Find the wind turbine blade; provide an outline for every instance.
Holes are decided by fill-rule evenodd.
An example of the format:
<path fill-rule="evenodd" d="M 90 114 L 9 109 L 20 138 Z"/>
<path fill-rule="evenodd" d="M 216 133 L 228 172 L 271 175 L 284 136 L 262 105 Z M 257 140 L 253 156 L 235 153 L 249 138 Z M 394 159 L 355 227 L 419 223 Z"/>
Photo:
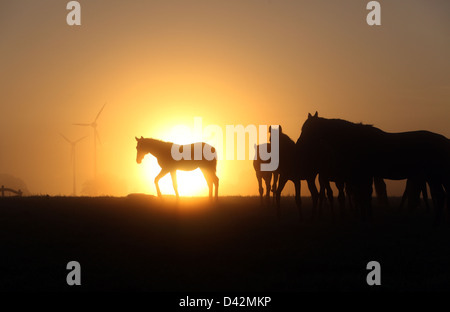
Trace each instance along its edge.
<path fill-rule="evenodd" d="M 97 115 L 94 121 L 95 122 L 96 122 L 104 108 L 106 104 L 107 103 L 105 103 Z"/>
<path fill-rule="evenodd" d="M 68 143 L 72 144 L 72 141 L 71 141 L 61 133 L 59 133 Z"/>
<path fill-rule="evenodd" d="M 73 144 L 75 144 L 82 140 L 86 138 L 88 136 L 85 136 L 73 142 Z"/>
<path fill-rule="evenodd" d="M 83 123 L 73 123 L 73 125 L 84 126 L 91 126 L 91 124 Z"/>
<path fill-rule="evenodd" d="M 98 141 L 100 144 L 101 146 L 101 142 L 99 134 L 97 130 L 95 128 L 95 136 L 98 140 Z"/>

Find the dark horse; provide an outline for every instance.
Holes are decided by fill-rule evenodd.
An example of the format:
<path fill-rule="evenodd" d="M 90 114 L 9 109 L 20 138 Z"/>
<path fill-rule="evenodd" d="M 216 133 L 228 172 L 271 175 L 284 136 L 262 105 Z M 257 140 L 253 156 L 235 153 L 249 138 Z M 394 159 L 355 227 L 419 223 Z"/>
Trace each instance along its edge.
<path fill-rule="evenodd" d="M 264 151 L 270 154 L 271 150 L 271 143 L 266 143 L 258 145 L 254 144 L 255 152 L 255 158 L 253 161 L 253 165 L 256 175 L 258 183 L 258 187 L 261 200 L 261 204 L 263 201 L 264 190 L 261 182 L 264 180 L 266 188 L 266 201 L 269 202 L 270 200 L 270 192 L 275 193 L 278 177 L 278 171 L 265 171 L 261 170 L 261 164 L 270 163 L 270 159 L 265 160 L 260 156 Z M 271 189 L 272 179 L 273 175 L 273 185 Z"/>
<path fill-rule="evenodd" d="M 278 186 L 276 189 L 276 193 L 277 215 L 280 216 L 280 207 L 281 193 L 287 181 L 291 180 L 295 186 L 295 198 L 300 218 L 302 217 L 301 202 L 301 198 L 300 194 L 301 190 L 301 180 L 306 180 L 312 197 L 314 212 L 316 209 L 319 195 L 315 184 L 315 180 L 317 173 L 297 162 L 297 157 L 301 156 L 302 150 L 298 150 L 294 141 L 287 135 L 283 133 L 281 127 L 278 128 L 279 136 L 279 166 L 277 170 L 279 174 Z"/>
<path fill-rule="evenodd" d="M 215 198 L 218 199 L 218 190 L 219 180 L 216 174 L 217 156 L 215 148 L 203 142 L 185 145 L 178 145 L 170 142 L 166 142 L 154 139 L 141 137 L 139 140 L 136 136 L 137 146 L 137 163 L 140 164 L 145 155 L 149 153 L 156 157 L 161 169 L 160 173 L 156 177 L 154 182 L 156 187 L 158 196 L 161 197 L 161 193 L 158 183 L 160 179 L 168 173 L 171 174 L 172 181 L 176 196 L 179 198 L 176 175 L 176 171 L 179 170 L 190 171 L 199 168 L 202 172 L 208 185 L 209 191 L 209 197 L 212 198 L 213 186 L 215 184 Z M 172 148 L 183 154 L 183 151 L 190 150 L 190 159 L 186 159 L 184 158 L 176 161 L 172 155 Z M 201 157 L 195 157 L 194 153 L 197 147 L 201 152 Z M 206 157 L 206 151 L 209 151 L 212 157 Z M 198 160 L 195 158 L 201 158 Z"/>
<path fill-rule="evenodd" d="M 440 217 L 444 205 L 445 195 L 444 186 L 446 191 L 450 192 L 450 141 L 441 135 L 426 131 L 418 131 L 398 133 L 388 133 L 370 125 L 357 124 L 345 120 L 320 118 L 317 113 L 313 116 L 309 115 L 302 128 L 302 132 L 297 142 L 307 155 L 298 161 L 318 171 L 327 170 L 321 161 L 320 153 L 324 150 L 322 146 L 326 146 L 332 153 L 331 171 L 351 186 L 355 201 L 361 210 L 363 217 L 371 212 L 372 181 L 374 177 L 397 180 L 402 179 L 412 179 L 412 181 L 425 181 L 429 184 L 433 199 L 438 210 L 436 221 Z M 410 206 L 416 203 L 407 201 Z"/>

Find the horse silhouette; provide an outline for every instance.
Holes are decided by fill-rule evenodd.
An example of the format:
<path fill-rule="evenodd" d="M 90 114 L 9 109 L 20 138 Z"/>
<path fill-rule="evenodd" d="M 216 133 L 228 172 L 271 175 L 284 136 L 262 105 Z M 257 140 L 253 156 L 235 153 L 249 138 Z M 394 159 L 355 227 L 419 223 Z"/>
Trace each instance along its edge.
<path fill-rule="evenodd" d="M 170 173 L 174 190 L 177 198 L 179 197 L 176 174 L 176 170 L 191 171 L 200 168 L 206 180 L 209 190 L 209 197 L 212 198 L 213 188 L 215 184 L 215 198 L 218 199 L 218 193 L 219 179 L 216 174 L 217 158 L 217 154 L 215 148 L 206 143 L 202 142 L 184 145 L 180 145 L 151 138 L 143 138 L 142 135 L 140 139 L 136 137 L 137 145 L 137 156 L 136 160 L 139 165 L 145 155 L 149 153 L 156 157 L 161 170 L 154 180 L 158 196 L 162 196 L 159 186 L 159 180 L 168 173 Z M 182 153 L 190 150 L 190 157 L 183 158 L 179 160 L 175 160 L 172 155 L 173 148 L 184 155 L 188 153 Z M 202 151 L 200 157 L 195 157 L 195 149 Z M 209 151 L 211 157 L 205 157 L 205 151 Z"/>
<path fill-rule="evenodd" d="M 277 170 L 279 174 L 279 178 L 278 185 L 276 189 L 276 205 L 278 218 L 281 214 L 281 194 L 285 185 L 289 180 L 293 182 L 295 186 L 295 199 L 300 219 L 302 218 L 301 199 L 300 193 L 301 191 L 301 180 L 306 180 L 310 191 L 313 203 L 313 210 L 316 210 L 319 195 L 315 184 L 315 180 L 317 173 L 310 170 L 309 168 L 301 166 L 297 161 L 297 155 L 303 151 L 297 149 L 297 147 L 295 143 L 289 136 L 282 132 L 281 126 L 274 131 L 278 131 L 279 137 L 279 165 Z"/>
<path fill-rule="evenodd" d="M 351 185 L 352 192 L 363 217 L 371 214 L 372 181 L 374 177 L 386 179 L 409 179 L 424 180 L 428 182 L 437 211 L 436 223 L 442 214 L 445 198 L 445 191 L 450 192 L 450 141 L 444 136 L 427 131 L 417 131 L 397 133 L 388 133 L 370 125 L 357 124 L 341 119 L 329 119 L 318 117 L 317 111 L 313 117 L 310 113 L 302 128 L 302 132 L 296 144 L 302 147 L 307 155 L 304 159 L 304 165 L 309 166 L 321 173 L 320 153 L 324 150 L 320 147 L 325 143 L 333 152 L 332 168 L 340 179 Z M 414 198 L 407 204 L 415 205 Z"/>
<path fill-rule="evenodd" d="M 270 154 L 271 150 L 271 143 L 265 143 L 258 145 L 254 144 L 255 152 L 255 158 L 253 161 L 253 166 L 257 177 L 259 194 L 260 194 L 261 203 L 263 203 L 264 190 L 262 184 L 263 179 L 266 187 L 266 201 L 270 203 L 270 192 L 274 193 L 276 192 L 276 188 L 278 177 L 278 171 L 261 171 L 261 164 L 270 163 L 270 159 L 266 160 L 261 158 L 261 152 L 264 151 Z M 272 176 L 273 178 L 273 185 L 271 189 Z"/>

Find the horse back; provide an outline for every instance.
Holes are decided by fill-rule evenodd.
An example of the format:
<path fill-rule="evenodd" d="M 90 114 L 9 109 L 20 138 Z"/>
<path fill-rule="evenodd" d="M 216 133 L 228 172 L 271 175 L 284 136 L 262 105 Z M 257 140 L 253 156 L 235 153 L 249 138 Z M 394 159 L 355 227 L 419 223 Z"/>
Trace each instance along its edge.
<path fill-rule="evenodd" d="M 177 149 L 182 156 L 181 160 L 175 160 L 172 155 L 170 158 L 159 159 L 158 157 L 158 162 L 162 168 L 165 167 L 170 169 L 183 170 L 193 170 L 197 168 L 212 170 L 216 171 L 217 159 L 217 153 L 216 149 L 212 146 L 204 142 L 195 142 L 197 143 L 187 144 L 183 145 L 173 144 L 172 149 Z"/>

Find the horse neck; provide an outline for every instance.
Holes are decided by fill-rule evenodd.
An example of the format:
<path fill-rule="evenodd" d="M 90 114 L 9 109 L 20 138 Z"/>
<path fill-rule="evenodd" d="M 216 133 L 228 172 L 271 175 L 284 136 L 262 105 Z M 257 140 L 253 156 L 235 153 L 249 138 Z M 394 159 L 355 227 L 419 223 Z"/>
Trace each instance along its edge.
<path fill-rule="evenodd" d="M 170 155 L 171 143 L 156 140 L 152 139 L 147 139 L 147 140 L 143 146 L 143 151 L 151 154 L 157 158 L 163 157 L 167 157 L 167 155 Z"/>
<path fill-rule="evenodd" d="M 279 147 L 281 150 L 290 152 L 294 151 L 296 146 L 295 142 L 290 139 L 290 137 L 284 134 L 280 134 L 279 141 Z"/>

